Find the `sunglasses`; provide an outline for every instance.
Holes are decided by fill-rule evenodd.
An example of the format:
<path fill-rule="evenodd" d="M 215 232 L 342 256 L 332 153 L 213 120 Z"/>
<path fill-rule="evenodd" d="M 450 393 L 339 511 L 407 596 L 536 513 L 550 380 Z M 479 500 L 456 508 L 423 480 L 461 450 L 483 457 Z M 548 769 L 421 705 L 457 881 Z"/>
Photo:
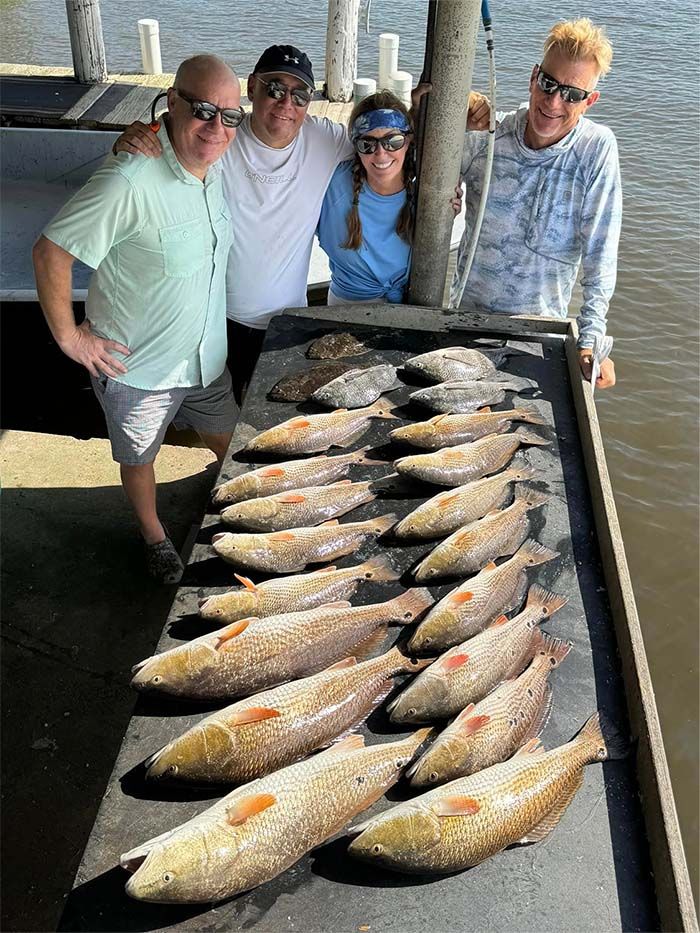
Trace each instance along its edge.
<path fill-rule="evenodd" d="M 283 100 L 289 92 L 293 104 L 297 107 L 302 108 L 308 106 L 312 99 L 312 92 L 302 88 L 292 89 L 282 82 L 277 80 L 266 81 L 261 77 L 256 75 L 256 80 L 260 81 L 267 89 L 267 96 L 277 101 Z"/>
<path fill-rule="evenodd" d="M 210 102 L 195 100 L 178 89 L 174 89 L 177 95 L 190 105 L 193 117 L 202 121 L 208 122 L 214 119 L 218 112 L 221 116 L 221 121 L 224 126 L 232 128 L 238 127 L 244 118 L 244 112 L 242 108 L 220 108 Z M 154 125 L 158 122 L 156 118 L 156 105 L 162 98 L 167 97 L 167 92 L 163 92 L 156 97 L 151 108 L 151 124 Z"/>
<path fill-rule="evenodd" d="M 559 83 L 558 81 L 546 73 L 538 65 L 537 85 L 545 94 L 550 95 L 554 93 L 558 90 L 562 99 L 568 103 L 580 103 L 589 97 L 592 92 L 572 86 Z"/>
<path fill-rule="evenodd" d="M 354 141 L 354 147 L 359 154 L 374 154 L 380 144 L 385 151 L 397 151 L 403 148 L 406 144 L 409 133 L 394 133 L 380 138 L 372 137 L 361 137 Z"/>

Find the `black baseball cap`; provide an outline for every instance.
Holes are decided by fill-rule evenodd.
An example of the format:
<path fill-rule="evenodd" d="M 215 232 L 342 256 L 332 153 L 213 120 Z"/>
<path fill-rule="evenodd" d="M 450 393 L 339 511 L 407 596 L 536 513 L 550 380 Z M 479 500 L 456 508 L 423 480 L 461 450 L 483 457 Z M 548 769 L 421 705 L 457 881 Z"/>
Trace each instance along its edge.
<path fill-rule="evenodd" d="M 254 67 L 253 72 L 263 74 L 272 72 L 287 74 L 298 78 L 305 82 L 312 90 L 316 87 L 311 62 L 305 53 L 291 45 L 272 45 L 265 50 Z"/>

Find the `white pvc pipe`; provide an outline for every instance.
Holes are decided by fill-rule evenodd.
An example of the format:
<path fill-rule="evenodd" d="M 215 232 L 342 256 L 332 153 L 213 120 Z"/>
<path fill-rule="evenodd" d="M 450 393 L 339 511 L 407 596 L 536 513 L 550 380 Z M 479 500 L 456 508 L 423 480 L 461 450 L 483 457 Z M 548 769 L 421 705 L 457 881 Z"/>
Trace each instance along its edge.
<path fill-rule="evenodd" d="M 159 35 L 159 24 L 158 20 L 152 19 L 142 19 L 138 21 L 138 28 L 140 41 L 143 71 L 144 74 L 162 74 L 162 68 L 161 53 Z"/>
<path fill-rule="evenodd" d="M 355 78 L 353 85 L 353 99 L 355 103 L 376 92 L 376 80 L 369 78 Z"/>
<path fill-rule="evenodd" d="M 383 33 L 379 35 L 379 69 L 377 85 L 380 90 L 390 89 L 389 77 L 392 72 L 396 72 L 398 68 L 399 35 L 390 33 Z"/>
<path fill-rule="evenodd" d="M 388 87 L 406 106 L 410 108 L 411 104 L 412 75 L 404 71 L 394 71 L 389 76 L 389 82 Z"/>

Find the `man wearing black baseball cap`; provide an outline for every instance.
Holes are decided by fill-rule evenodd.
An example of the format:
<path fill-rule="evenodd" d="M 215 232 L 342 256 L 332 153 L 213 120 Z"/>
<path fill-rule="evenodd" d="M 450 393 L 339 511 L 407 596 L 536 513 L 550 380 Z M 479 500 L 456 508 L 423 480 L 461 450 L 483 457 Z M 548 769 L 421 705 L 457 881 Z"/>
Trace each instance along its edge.
<path fill-rule="evenodd" d="M 306 289 L 313 239 L 325 192 L 337 164 L 354 154 L 344 126 L 327 119 L 307 116 L 315 85 L 312 63 L 304 52 L 291 45 L 273 45 L 264 51 L 248 78 L 247 89 L 253 112 L 245 116 L 234 141 L 221 161 L 225 197 L 233 219 L 234 237 L 227 269 L 227 302 L 229 362 L 236 398 L 240 401 L 257 358 L 270 317 L 287 307 L 306 306 Z M 115 149 L 152 155 L 160 155 L 158 140 L 144 124 L 132 124 L 117 142 Z"/>

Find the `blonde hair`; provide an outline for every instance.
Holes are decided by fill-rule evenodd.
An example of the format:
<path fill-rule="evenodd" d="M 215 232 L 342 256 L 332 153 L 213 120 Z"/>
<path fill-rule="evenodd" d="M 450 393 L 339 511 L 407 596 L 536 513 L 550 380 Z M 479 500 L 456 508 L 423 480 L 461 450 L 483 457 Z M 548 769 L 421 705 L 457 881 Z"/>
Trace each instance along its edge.
<path fill-rule="evenodd" d="M 595 26 L 589 18 L 580 18 L 572 21 L 561 21 L 553 26 L 545 41 L 543 58 L 553 49 L 557 49 L 575 61 L 586 60 L 593 60 L 597 67 L 599 76 L 607 74 L 610 70 L 613 53 L 612 46 L 602 27 Z"/>

